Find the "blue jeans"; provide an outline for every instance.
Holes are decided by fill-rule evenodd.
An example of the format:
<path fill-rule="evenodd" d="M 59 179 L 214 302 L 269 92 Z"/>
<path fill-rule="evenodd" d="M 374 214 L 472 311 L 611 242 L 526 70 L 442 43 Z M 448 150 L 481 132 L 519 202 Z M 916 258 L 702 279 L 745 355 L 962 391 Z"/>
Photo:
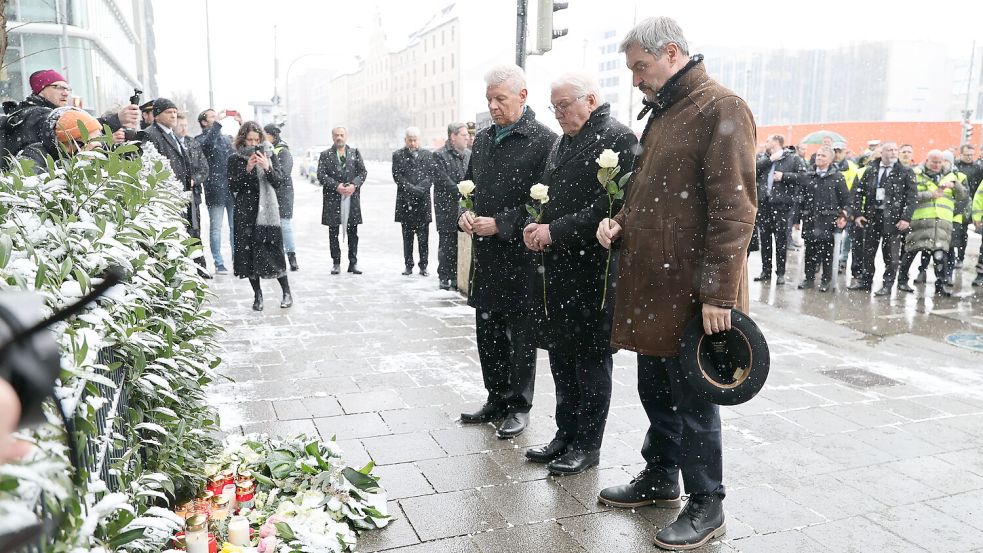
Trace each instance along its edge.
<path fill-rule="evenodd" d="M 292 219 L 280 219 L 282 238 L 285 253 L 295 253 L 295 247 L 294 236 L 292 226 Z"/>
<path fill-rule="evenodd" d="M 223 213 L 227 213 L 230 238 L 230 244 L 234 252 L 234 236 L 233 215 L 234 207 L 231 203 L 224 206 L 208 206 L 209 220 L 209 233 L 210 247 L 215 265 L 217 267 L 224 267 L 224 262 L 221 251 L 221 230 Z"/>

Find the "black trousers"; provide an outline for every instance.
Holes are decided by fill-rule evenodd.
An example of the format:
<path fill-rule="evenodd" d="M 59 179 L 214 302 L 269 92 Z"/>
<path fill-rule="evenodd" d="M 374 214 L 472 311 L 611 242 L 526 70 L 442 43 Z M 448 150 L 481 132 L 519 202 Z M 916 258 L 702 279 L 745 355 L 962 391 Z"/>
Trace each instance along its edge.
<path fill-rule="evenodd" d="M 815 280 L 817 269 L 822 268 L 822 273 L 821 282 L 827 284 L 831 282 L 832 278 L 834 238 L 815 238 L 805 239 L 805 280 Z"/>
<path fill-rule="evenodd" d="M 885 286 L 893 286 L 896 277 L 905 236 L 895 233 L 886 234 L 881 218 L 871 218 L 865 226 L 863 236 L 863 248 L 860 280 L 868 286 L 872 284 L 875 272 L 875 261 L 878 249 L 880 248 L 885 267 L 883 282 Z"/>
<path fill-rule="evenodd" d="M 452 286 L 456 286 L 457 278 L 458 248 L 458 238 L 456 229 L 444 230 L 438 230 L 438 267 L 437 272 L 439 280 L 444 281 L 450 281 Z"/>
<path fill-rule="evenodd" d="M 413 248 L 414 237 L 416 237 L 418 243 L 419 257 L 419 268 L 423 270 L 428 266 L 429 247 L 429 223 L 401 223 L 402 231 L 404 262 L 406 267 L 411 270 L 414 265 Z"/>
<path fill-rule="evenodd" d="M 642 448 L 642 455 L 649 469 L 657 470 L 674 482 L 681 471 L 686 494 L 724 495 L 725 489 L 722 483 L 722 449 L 721 426 L 718 406 L 696 397 L 684 384 L 669 376 L 680 371 L 679 357 L 657 357 L 638 354 L 638 386 L 639 396 L 650 423 Z"/>
<path fill-rule="evenodd" d="M 770 274 L 772 270 L 773 240 L 774 239 L 774 252 L 776 267 L 775 274 L 784 275 L 786 270 L 787 244 L 788 232 L 787 223 L 791 207 L 787 205 L 767 202 L 763 202 L 759 214 L 760 247 L 762 262 L 762 274 Z"/>
<path fill-rule="evenodd" d="M 358 225 L 354 224 L 349 224 L 346 229 L 347 233 L 348 257 L 350 263 L 353 264 L 357 263 L 358 236 Z M 332 259 L 335 264 L 339 264 L 341 259 L 341 253 L 339 240 L 340 230 L 340 225 L 329 226 L 329 231 L 330 251 Z"/>
<path fill-rule="evenodd" d="M 488 403 L 501 406 L 512 412 L 529 412 L 532 406 L 535 380 L 536 354 L 535 336 L 531 318 L 523 314 L 501 311 L 485 311 L 478 309 L 476 313 L 476 335 L 479 358 L 482 370 L 484 385 L 488 393 Z"/>
<path fill-rule="evenodd" d="M 950 258 L 952 257 L 950 263 L 954 263 L 957 259 L 960 263 L 964 261 L 968 243 L 969 229 L 969 223 L 953 223 L 953 229 L 951 241 L 952 245 Z"/>
<path fill-rule="evenodd" d="M 941 250 L 932 251 L 924 250 L 917 250 L 915 251 L 906 251 L 900 263 L 900 267 L 898 277 L 898 282 L 907 282 L 910 269 L 915 259 L 919 254 L 923 254 L 921 263 L 927 267 L 927 256 L 930 256 L 935 261 L 934 268 L 936 279 L 936 287 L 941 287 L 944 283 L 947 276 L 946 262 L 948 252 Z"/>
<path fill-rule="evenodd" d="M 613 364 L 611 351 L 583 352 L 565 348 L 554 348 L 549 351 L 549 358 L 556 391 L 556 408 L 557 438 L 567 443 L 571 448 L 579 450 L 595 450 L 600 448 L 608 414 L 612 389 L 612 370 Z"/>

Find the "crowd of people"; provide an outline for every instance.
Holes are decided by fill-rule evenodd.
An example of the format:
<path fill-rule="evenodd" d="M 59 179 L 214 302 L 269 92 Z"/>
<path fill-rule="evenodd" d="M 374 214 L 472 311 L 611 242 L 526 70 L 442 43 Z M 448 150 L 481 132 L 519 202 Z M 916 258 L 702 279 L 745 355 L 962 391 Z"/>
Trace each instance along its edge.
<path fill-rule="evenodd" d="M 806 161 L 803 148 L 786 147 L 784 137 L 774 134 L 759 147 L 756 168 L 759 209 L 754 238 L 748 251 L 760 250 L 762 271 L 754 280 L 764 283 L 786 284 L 786 250 L 797 250 L 793 236 L 799 231 L 805 248 L 804 277 L 797 288 L 816 289 L 816 274 L 822 268 L 818 291 L 827 292 L 834 286 L 837 273 L 849 269 L 852 282 L 846 289 L 873 293 L 877 296 L 890 296 L 896 283 L 899 292 L 914 293 L 913 284 L 926 284 L 928 264 L 934 264 L 934 295 L 948 298 L 966 256 L 970 227 L 983 232 L 983 194 L 978 193 L 983 175 L 983 163 L 972 144 L 927 152 L 923 162 L 916 165 L 912 145 L 871 139 L 864 154 L 849 158 L 846 145 L 827 136 L 815 154 Z M 884 262 L 881 286 L 873 290 L 878 249 Z M 983 261 L 978 263 L 972 286 L 983 286 Z M 909 280 L 911 267 L 920 254 L 920 263 L 914 281 Z"/>

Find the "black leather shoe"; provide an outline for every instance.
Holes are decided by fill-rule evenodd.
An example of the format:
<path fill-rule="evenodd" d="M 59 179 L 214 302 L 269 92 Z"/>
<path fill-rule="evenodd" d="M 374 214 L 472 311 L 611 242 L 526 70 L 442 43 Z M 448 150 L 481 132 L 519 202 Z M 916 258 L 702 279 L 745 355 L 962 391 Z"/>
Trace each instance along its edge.
<path fill-rule="evenodd" d="M 919 270 L 918 274 L 915 279 L 914 282 L 916 284 L 922 284 L 926 283 L 927 279 L 927 272 L 925 271 Z"/>
<path fill-rule="evenodd" d="M 874 293 L 874 296 L 882 297 L 885 296 L 890 296 L 891 292 L 891 285 L 884 285 Z"/>
<path fill-rule="evenodd" d="M 594 466 L 598 465 L 600 456 L 600 450 L 572 450 L 548 464 L 547 467 L 550 473 L 556 475 L 572 475 L 579 474 Z"/>
<path fill-rule="evenodd" d="M 213 279 L 213 277 L 206 269 L 202 268 L 198 268 L 197 271 L 200 277 L 207 280 Z"/>
<path fill-rule="evenodd" d="M 786 284 L 786 279 L 784 275 L 778 275 L 776 281 L 776 285 L 781 286 Z"/>
<path fill-rule="evenodd" d="M 351 263 L 348 267 L 347 272 L 352 274 L 359 275 L 364 274 L 360 271 L 355 263 Z"/>
<path fill-rule="evenodd" d="M 331 271 L 330 274 L 335 275 L 340 274 L 340 263 L 334 263 Z"/>
<path fill-rule="evenodd" d="M 445 280 L 441 280 L 439 284 L 439 289 L 442 290 L 450 290 L 451 286 L 450 282 Z"/>
<path fill-rule="evenodd" d="M 830 288 L 830 284 L 828 283 L 821 283 L 819 287 L 817 288 L 819 292 L 823 293 L 828 292 Z"/>
<path fill-rule="evenodd" d="M 907 281 L 905 281 L 898 284 L 897 289 L 900 291 L 907 292 L 912 293 L 910 292 L 915 292 L 915 289 L 908 284 Z"/>
<path fill-rule="evenodd" d="M 692 495 L 675 521 L 667 527 L 658 532 L 654 543 L 658 548 L 674 551 L 687 550 L 699 548 L 711 540 L 723 536 L 726 532 L 724 512 L 722 505 L 722 499 L 718 496 Z"/>
<path fill-rule="evenodd" d="M 526 458 L 533 462 L 546 463 L 558 458 L 567 453 L 567 442 L 555 438 L 548 444 L 541 447 L 528 449 L 525 453 Z"/>
<path fill-rule="evenodd" d="M 296 254 L 293 252 L 288 252 L 287 255 L 289 267 L 291 271 L 299 271 L 299 266 L 296 259 Z"/>
<path fill-rule="evenodd" d="M 474 412 L 468 413 L 461 413 L 460 419 L 462 423 L 483 423 L 503 418 L 505 415 L 505 410 L 499 406 L 488 403 L 485 403 L 481 408 Z"/>
<path fill-rule="evenodd" d="M 796 287 L 801 290 L 807 289 L 811 289 L 815 287 L 815 281 L 810 279 L 806 279 L 808 280 L 805 280 Z"/>
<path fill-rule="evenodd" d="M 529 413 L 516 412 L 507 414 L 504 420 L 498 427 L 496 434 L 500 439 L 508 439 L 513 438 L 521 434 L 527 426 L 529 421 Z"/>
<path fill-rule="evenodd" d="M 413 272 L 412 267 L 407 267 L 401 274 L 404 276 L 409 276 L 413 274 Z"/>
<path fill-rule="evenodd" d="M 854 282 L 847 287 L 848 290 L 855 291 L 859 291 L 870 292 L 873 286 L 860 282 Z"/>
<path fill-rule="evenodd" d="M 979 274 L 978 274 L 976 278 L 972 281 L 971 285 L 974 287 L 979 287 L 983 286 L 983 273 Z"/>
<path fill-rule="evenodd" d="M 424 277 L 429 276 L 429 274 L 426 268 L 420 268 L 419 273 L 420 275 Z"/>
<path fill-rule="evenodd" d="M 262 293 L 254 293 L 254 302 L 252 308 L 255 311 L 262 311 L 264 306 Z"/>
<path fill-rule="evenodd" d="M 765 273 L 764 272 L 759 275 L 755 277 L 754 278 L 753 280 L 757 282 L 761 282 L 763 281 L 767 282 L 771 280 L 771 272 Z"/>
<path fill-rule="evenodd" d="M 293 304 L 292 296 L 289 292 L 284 294 L 280 306 L 282 308 L 290 308 Z"/>
<path fill-rule="evenodd" d="M 681 506 L 680 495 L 680 489 L 677 481 L 672 481 L 663 474 L 646 468 L 627 484 L 605 488 L 599 494 L 599 502 L 612 507 L 633 508 L 651 505 L 662 508 L 677 508 Z"/>
<path fill-rule="evenodd" d="M 943 286 L 936 286 L 935 295 L 939 297 L 952 297 L 952 292 L 947 289 Z"/>

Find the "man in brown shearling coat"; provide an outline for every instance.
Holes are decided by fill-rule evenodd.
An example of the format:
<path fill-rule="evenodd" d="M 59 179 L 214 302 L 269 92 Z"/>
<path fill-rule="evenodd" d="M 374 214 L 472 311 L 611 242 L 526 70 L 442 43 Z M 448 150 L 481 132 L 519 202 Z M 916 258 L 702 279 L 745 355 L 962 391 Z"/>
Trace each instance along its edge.
<path fill-rule="evenodd" d="M 755 164 L 755 125 L 748 105 L 740 98 L 708 77 L 700 56 L 689 57 L 687 42 L 676 21 L 662 16 L 641 21 L 620 44 L 635 84 L 646 96 L 644 113 L 652 111 L 642 138 L 642 150 L 623 209 L 613 218 L 602 221 L 596 235 L 605 248 L 620 239 L 621 260 L 613 326 L 612 345 L 638 353 L 638 390 L 650 424 L 642 450 L 647 466 L 630 484 L 607 488 L 600 493 L 600 501 L 620 508 L 647 505 L 678 507 L 680 503 L 679 472 L 689 499 L 674 523 L 658 532 L 655 545 L 668 550 L 693 549 L 724 533 L 721 428 L 718 407 L 697 397 L 680 381 L 679 348 L 684 328 L 691 319 L 702 314 L 705 333 L 711 334 L 731 328 L 731 309 L 748 310 L 746 254 L 756 215 Z"/>

